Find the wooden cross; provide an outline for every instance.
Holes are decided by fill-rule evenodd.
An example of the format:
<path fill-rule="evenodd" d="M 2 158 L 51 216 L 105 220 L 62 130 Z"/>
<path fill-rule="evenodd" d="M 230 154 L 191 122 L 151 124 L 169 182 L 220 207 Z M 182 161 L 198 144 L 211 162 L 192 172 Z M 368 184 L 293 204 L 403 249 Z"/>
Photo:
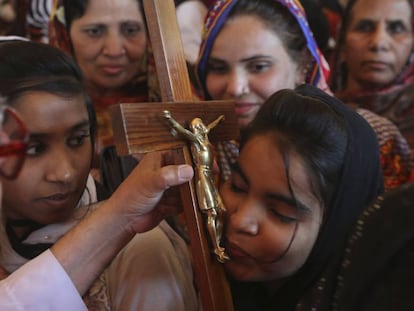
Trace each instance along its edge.
<path fill-rule="evenodd" d="M 144 8 L 155 59 L 158 78 L 160 82 L 161 94 L 163 103 L 124 103 L 112 107 L 112 121 L 116 146 L 118 154 L 123 155 L 173 149 L 175 156 L 175 163 L 192 163 L 192 158 L 188 146 L 188 142 L 180 136 L 175 137 L 171 135 L 171 130 L 161 118 L 163 111 L 168 110 L 181 125 L 188 126 L 190 121 L 196 118 L 201 118 L 206 125 L 223 115 L 225 120 L 211 131 L 209 138 L 212 143 L 235 139 L 239 137 L 239 131 L 233 103 L 226 101 L 194 101 L 192 90 L 185 60 L 178 27 L 173 0 L 144 0 Z M 222 266 L 215 258 L 206 234 L 205 222 L 198 206 L 194 183 L 190 182 L 180 188 L 185 220 L 190 240 L 190 244 L 196 281 L 204 311 L 232 311 L 233 307 L 230 290 L 227 283 Z"/>

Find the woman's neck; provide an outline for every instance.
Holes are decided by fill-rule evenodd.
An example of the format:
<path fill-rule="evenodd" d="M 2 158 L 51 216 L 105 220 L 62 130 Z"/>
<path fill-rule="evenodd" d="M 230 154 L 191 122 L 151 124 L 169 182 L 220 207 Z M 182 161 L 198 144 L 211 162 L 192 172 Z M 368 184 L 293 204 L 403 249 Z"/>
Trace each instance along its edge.
<path fill-rule="evenodd" d="M 89 94 L 91 98 L 95 98 L 114 97 L 118 96 L 121 94 L 121 90 L 118 88 L 114 88 L 112 89 L 108 88 L 100 87 L 95 84 L 89 83 L 87 83 L 87 89 Z"/>
<path fill-rule="evenodd" d="M 6 226 L 6 232 L 11 246 L 16 253 L 23 257 L 27 259 L 32 259 L 37 256 L 44 251 L 52 246 L 52 243 L 45 243 L 27 244 L 22 242 L 33 232 L 43 226 L 32 221 L 29 221 L 26 225 L 26 221 L 18 220 L 8 220 Z"/>
<path fill-rule="evenodd" d="M 13 231 L 18 239 L 22 240 L 34 231 L 44 226 L 31 220 L 17 220 L 9 219 L 8 218 L 7 223 Z"/>

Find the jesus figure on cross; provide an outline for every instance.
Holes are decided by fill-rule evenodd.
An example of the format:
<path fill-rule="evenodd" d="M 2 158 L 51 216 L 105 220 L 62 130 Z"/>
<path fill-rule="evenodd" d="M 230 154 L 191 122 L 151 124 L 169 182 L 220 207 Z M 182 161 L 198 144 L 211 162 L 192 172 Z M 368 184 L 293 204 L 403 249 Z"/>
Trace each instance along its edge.
<path fill-rule="evenodd" d="M 191 131 L 186 129 L 173 118 L 168 110 L 164 110 L 162 115 L 168 122 L 172 129 L 183 136 L 191 142 L 191 153 L 195 167 L 196 174 L 195 178 L 197 198 L 201 212 L 207 215 L 207 226 L 211 242 L 218 261 L 223 262 L 229 258 L 225 253 L 224 248 L 220 246 L 223 229 L 223 220 L 225 208 L 214 182 L 212 167 L 214 158 L 211 144 L 208 137 L 208 132 L 224 119 L 223 114 L 206 126 L 200 118 L 194 118 L 191 122 L 190 127 Z"/>

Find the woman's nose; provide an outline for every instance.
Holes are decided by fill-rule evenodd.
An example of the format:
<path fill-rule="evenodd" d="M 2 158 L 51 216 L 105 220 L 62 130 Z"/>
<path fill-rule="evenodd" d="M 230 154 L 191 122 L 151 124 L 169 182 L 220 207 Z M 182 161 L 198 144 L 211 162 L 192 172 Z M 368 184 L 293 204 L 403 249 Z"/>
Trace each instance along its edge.
<path fill-rule="evenodd" d="M 236 232 L 251 235 L 257 235 L 259 231 L 259 221 L 260 213 L 256 211 L 254 204 L 256 204 L 252 200 L 248 199 L 246 200 L 242 200 L 237 204 L 236 208 L 229 212 L 229 219 L 228 226 L 232 227 L 232 230 Z"/>
<path fill-rule="evenodd" d="M 243 70 L 239 69 L 234 69 L 231 73 L 228 80 L 227 87 L 227 94 L 234 98 L 241 98 L 249 93 L 249 78 L 247 73 Z"/>
<path fill-rule="evenodd" d="M 379 50 L 385 50 L 389 48 L 390 42 L 390 35 L 387 31 L 386 26 L 381 24 L 382 25 L 377 25 L 376 29 L 375 30 L 371 35 L 370 40 L 370 45 L 371 49 L 376 51 Z"/>
<path fill-rule="evenodd" d="M 108 56 L 115 57 L 121 56 L 127 53 L 124 45 L 124 41 L 122 37 L 117 33 L 109 32 L 105 38 L 104 40 L 103 53 Z"/>
<path fill-rule="evenodd" d="M 46 175 L 46 179 L 51 182 L 67 184 L 72 180 L 75 175 L 76 167 L 74 162 L 69 155 L 64 152 L 55 152 L 53 157 L 49 158 L 48 165 Z"/>

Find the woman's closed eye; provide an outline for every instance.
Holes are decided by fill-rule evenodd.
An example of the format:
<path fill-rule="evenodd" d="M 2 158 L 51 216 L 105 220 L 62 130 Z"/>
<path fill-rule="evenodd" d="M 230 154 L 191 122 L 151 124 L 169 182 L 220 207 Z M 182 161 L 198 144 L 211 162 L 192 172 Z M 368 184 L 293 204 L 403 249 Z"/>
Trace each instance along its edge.
<path fill-rule="evenodd" d="M 285 210 L 287 209 L 276 205 L 273 205 L 268 207 L 268 211 L 270 215 L 278 220 L 282 221 L 283 223 L 290 224 L 296 222 L 297 222 L 297 216 L 294 210 Z"/>
<path fill-rule="evenodd" d="M 239 170 L 238 166 L 234 166 L 236 167 L 232 167 L 232 174 L 229 181 L 230 185 L 230 189 L 233 193 L 242 194 L 247 193 L 248 191 L 248 184 L 247 182 L 242 176 L 239 172 Z"/>
<path fill-rule="evenodd" d="M 247 193 L 247 191 L 246 187 L 244 187 L 232 181 L 231 180 L 230 187 L 231 191 L 235 193 L 241 193 L 239 194 L 246 193 Z"/>

